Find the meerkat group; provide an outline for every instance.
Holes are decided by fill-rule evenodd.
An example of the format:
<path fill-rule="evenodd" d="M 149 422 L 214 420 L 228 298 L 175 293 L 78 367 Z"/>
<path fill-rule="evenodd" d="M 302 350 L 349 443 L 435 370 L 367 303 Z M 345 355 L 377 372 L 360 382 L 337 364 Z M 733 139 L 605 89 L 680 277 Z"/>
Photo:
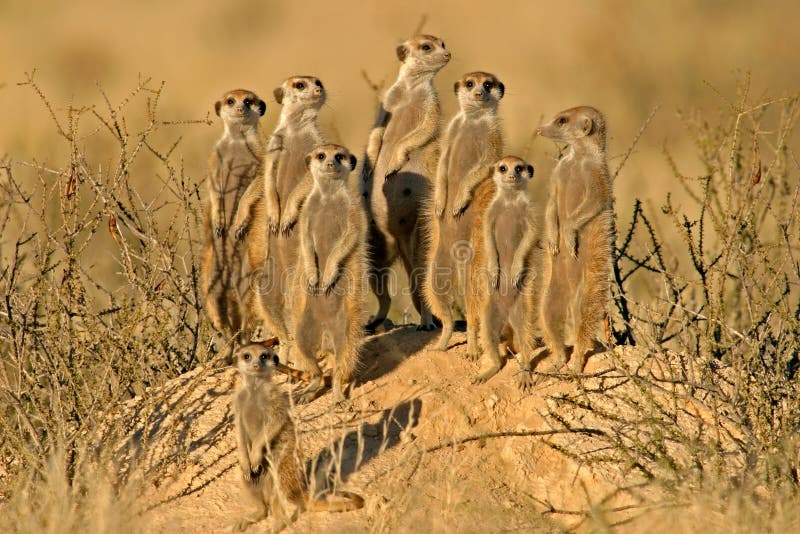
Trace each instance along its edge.
<path fill-rule="evenodd" d="M 287 523 L 287 508 L 347 510 L 363 506 L 363 499 L 348 493 L 337 505 L 311 499 L 302 483 L 300 457 L 286 393 L 272 383 L 272 371 L 293 363 L 301 368 L 290 373 L 308 382 L 294 400 L 309 403 L 331 383 L 335 400 L 343 400 L 360 367 L 360 348 L 364 337 L 385 322 L 391 304 L 388 283 L 391 266 L 399 260 L 406 271 L 421 330 L 432 330 L 439 321 L 443 330 L 429 351 L 446 352 L 459 314 L 467 320 L 467 359 L 481 362 L 473 384 L 485 383 L 499 372 L 509 351 L 519 364 L 515 383 L 528 393 L 539 375 L 579 376 L 599 339 L 596 332 L 607 314 L 613 241 L 613 191 L 606 161 L 606 123 L 599 110 L 586 106 L 567 109 L 537 129 L 539 135 L 567 145 L 552 173 L 547 198 L 535 198 L 529 186 L 535 175 L 533 164 L 503 152 L 504 135 L 497 109 L 506 89 L 496 75 L 481 71 L 465 73 L 453 86 L 459 108 L 442 135 L 440 103 L 433 80 L 452 58 L 443 41 L 433 35 L 417 35 L 399 45 L 395 52 L 401 64 L 397 79 L 383 96 L 360 163 L 348 148 L 328 142 L 316 123 L 327 96 L 322 82 L 314 76 L 292 76 L 274 90 L 275 101 L 282 107 L 278 124 L 266 142 L 258 126 L 267 106 L 253 91 L 230 90 L 214 106 L 225 127 L 211 158 L 205 225 L 202 288 L 209 320 L 216 331 L 240 342 L 235 354 L 240 380 L 235 399 L 242 479 L 260 506 L 257 514 L 238 523 L 241 529 L 271 513 Z M 279 340 L 279 355 L 272 346 L 250 342 L 258 320 Z M 377 296 L 378 310 L 366 321 L 366 300 L 370 290 Z M 532 368 L 537 349 L 546 355 L 545 373 Z M 567 316 L 571 317 L 574 341 L 571 355 L 567 350 Z M 331 379 L 318 363 L 325 356 Z M 543 210 L 543 226 L 535 215 Z"/>

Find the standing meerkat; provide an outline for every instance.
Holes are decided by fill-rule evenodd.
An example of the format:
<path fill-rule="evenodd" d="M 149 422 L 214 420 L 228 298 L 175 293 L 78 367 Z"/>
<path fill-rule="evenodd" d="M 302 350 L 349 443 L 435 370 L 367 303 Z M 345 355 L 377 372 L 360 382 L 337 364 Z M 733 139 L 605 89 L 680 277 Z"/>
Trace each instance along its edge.
<path fill-rule="evenodd" d="M 287 298 L 292 286 L 299 243 L 294 227 L 313 182 L 307 172 L 305 157 L 315 147 L 325 142 L 317 124 L 318 114 L 326 99 L 326 91 L 318 78 L 309 76 L 295 76 L 287 79 L 274 92 L 275 100 L 283 106 L 279 121 L 269 141 L 263 180 L 252 182 L 241 202 L 235 220 L 236 235 L 240 239 L 247 235 L 249 257 L 252 264 L 263 268 L 258 284 L 254 284 L 256 308 L 269 329 L 280 339 L 283 358 L 288 356 L 293 337 L 292 318 L 292 300 Z"/>
<path fill-rule="evenodd" d="M 210 158 L 208 186 L 208 202 L 205 215 L 205 240 L 202 265 L 203 275 L 202 293 L 205 297 L 205 307 L 212 324 L 217 331 L 228 336 L 238 333 L 242 339 L 247 336 L 244 330 L 248 321 L 248 300 L 250 296 L 247 281 L 247 262 L 239 245 L 235 241 L 231 231 L 235 214 L 247 187 L 259 176 L 263 169 L 264 147 L 259 128 L 259 118 L 265 114 L 266 105 L 254 92 L 238 89 L 226 93 L 215 104 L 215 112 L 223 121 L 224 130 Z"/>
<path fill-rule="evenodd" d="M 474 211 L 470 206 L 475 191 L 482 181 L 490 178 L 492 164 L 502 157 L 503 138 L 497 108 L 506 88 L 494 75 L 483 72 L 470 72 L 453 85 L 461 109 L 451 121 L 444 136 L 431 202 L 428 207 L 429 233 L 429 254 L 425 285 L 427 301 L 432 311 L 442 322 L 442 333 L 433 351 L 446 351 L 454 328 L 454 309 L 466 312 L 465 294 L 467 290 L 467 268 L 474 255 L 471 237 Z"/>
<path fill-rule="evenodd" d="M 421 212 L 430 193 L 432 176 L 438 159 L 438 140 L 440 133 L 440 107 L 437 93 L 433 84 L 433 77 L 449 62 L 451 55 L 440 38 L 428 35 L 416 35 L 396 48 L 397 56 L 402 63 L 397 80 L 386 92 L 373 129 L 369 138 L 363 170 L 362 193 L 369 208 L 371 219 L 369 238 L 370 248 L 370 281 L 379 302 L 379 309 L 367 326 L 371 332 L 386 319 L 391 302 L 388 286 L 389 269 L 399 257 L 408 275 L 412 300 L 420 316 L 420 329 L 432 329 L 434 325 L 424 297 L 424 273 L 426 261 L 425 226 Z"/>
<path fill-rule="evenodd" d="M 321 351 L 333 352 L 333 396 L 338 400 L 343 398 L 343 384 L 350 382 L 358 364 L 366 284 L 366 247 L 367 221 L 363 205 L 347 180 L 356 165 L 356 158 L 344 147 L 330 144 L 316 147 L 305 159 L 315 184 L 299 220 L 300 241 L 299 284 L 296 290 L 295 307 L 297 317 L 296 345 L 300 366 L 315 377 L 299 400 L 310 401 L 321 387 L 321 372 L 315 356 Z"/>
<path fill-rule="evenodd" d="M 472 240 L 476 248 L 476 255 L 471 265 L 471 278 L 474 285 L 469 292 L 475 296 L 468 305 L 473 308 L 467 323 L 474 329 L 477 320 L 483 347 L 483 360 L 480 373 L 472 383 L 483 383 L 496 374 L 503 365 L 498 348 L 502 335 L 507 344 L 514 347 L 521 370 L 518 376 L 518 384 L 524 391 L 532 385 L 530 367 L 536 311 L 534 292 L 536 274 L 534 248 L 537 238 L 534 209 L 527 187 L 534 173 L 533 166 L 518 157 L 506 156 L 493 165 L 493 188 L 481 188 L 482 206 L 478 206 Z M 468 357 L 477 358 L 474 334 L 472 347 L 468 346 Z M 485 193 L 493 191 L 491 198 Z"/>
<path fill-rule="evenodd" d="M 545 343 L 554 357 L 553 368 L 558 369 L 567 362 L 564 334 L 564 325 L 569 305 L 573 318 L 575 341 L 570 366 L 574 372 L 582 372 L 588 355 L 597 339 L 597 329 L 605 315 L 610 293 L 611 258 L 613 241 L 612 185 L 606 161 L 606 127 L 603 115 L 595 108 L 584 106 L 564 110 L 538 129 L 540 135 L 568 143 L 566 154 L 559 161 L 553 170 L 550 192 L 545 215 L 547 254 L 544 277 L 545 290 L 542 302 L 542 327 Z"/>
<path fill-rule="evenodd" d="M 348 511 L 363 507 L 364 501 L 360 496 L 345 492 L 334 493 L 340 500 L 319 501 L 313 498 L 309 493 L 303 476 L 305 464 L 302 453 L 297 444 L 295 428 L 289 413 L 289 400 L 287 394 L 279 389 L 272 381 L 272 374 L 279 360 L 272 347 L 251 342 L 236 351 L 236 364 L 240 378 L 234 396 L 235 424 L 238 443 L 238 461 L 243 481 L 247 491 L 258 505 L 258 511 L 251 516 L 240 519 L 236 524 L 237 530 L 243 530 L 273 513 L 282 528 L 307 509 L 317 511 Z M 289 504 L 296 506 L 296 512 L 289 518 L 287 508 Z"/>

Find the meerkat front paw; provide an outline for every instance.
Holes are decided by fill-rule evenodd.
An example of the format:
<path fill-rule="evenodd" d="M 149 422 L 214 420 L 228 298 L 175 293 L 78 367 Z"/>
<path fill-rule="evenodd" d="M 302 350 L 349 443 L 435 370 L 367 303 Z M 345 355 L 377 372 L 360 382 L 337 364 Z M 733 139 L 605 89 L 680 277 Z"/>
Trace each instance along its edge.
<path fill-rule="evenodd" d="M 394 155 L 389 163 L 385 177 L 387 179 L 396 174 L 401 170 L 408 160 L 408 155 L 403 152 L 398 151 Z"/>
<path fill-rule="evenodd" d="M 326 294 L 330 293 L 333 289 L 339 277 L 338 269 L 334 269 L 336 270 L 328 271 L 326 270 L 321 283 L 321 288 Z"/>
<path fill-rule="evenodd" d="M 226 229 L 224 225 L 225 224 L 219 223 L 214 225 L 214 232 L 216 236 L 216 237 L 221 238 L 225 236 L 226 234 Z"/>
<path fill-rule="evenodd" d="M 463 214 L 471 200 L 471 197 L 467 195 L 462 195 L 457 198 L 452 209 L 451 210 L 451 214 L 453 217 L 457 217 Z"/>
<path fill-rule="evenodd" d="M 319 275 L 317 269 L 306 269 L 306 286 L 308 294 L 316 294 L 319 281 Z"/>
<path fill-rule="evenodd" d="M 493 266 L 489 266 L 489 285 L 490 289 L 495 290 L 499 288 L 500 278 L 500 271 L 499 267 Z"/>
<path fill-rule="evenodd" d="M 434 208 L 435 214 L 437 218 L 441 218 L 445 210 L 446 204 L 445 200 L 441 198 L 437 197 L 434 202 Z"/>
<path fill-rule="evenodd" d="M 245 225 L 240 225 L 235 228 L 234 234 L 234 238 L 236 241 L 240 241 L 244 239 L 249 230 L 248 225 L 244 224 Z"/>
<path fill-rule="evenodd" d="M 516 289 L 521 290 L 523 287 L 527 274 L 527 269 L 520 267 L 515 268 L 517 269 L 513 269 L 514 274 L 512 280 L 513 284 Z"/>
<path fill-rule="evenodd" d="M 550 253 L 554 256 L 558 254 L 559 250 L 558 236 L 550 235 L 547 239 L 548 246 Z"/>
<path fill-rule="evenodd" d="M 296 223 L 296 217 L 289 218 L 291 217 L 282 217 L 280 222 L 279 229 L 280 233 L 284 235 L 288 235 Z"/>
<path fill-rule="evenodd" d="M 578 254 L 577 249 L 578 245 L 577 240 L 577 230 L 571 227 L 567 227 L 564 231 L 564 235 L 563 237 L 565 245 L 567 251 L 573 259 L 577 259 Z"/>

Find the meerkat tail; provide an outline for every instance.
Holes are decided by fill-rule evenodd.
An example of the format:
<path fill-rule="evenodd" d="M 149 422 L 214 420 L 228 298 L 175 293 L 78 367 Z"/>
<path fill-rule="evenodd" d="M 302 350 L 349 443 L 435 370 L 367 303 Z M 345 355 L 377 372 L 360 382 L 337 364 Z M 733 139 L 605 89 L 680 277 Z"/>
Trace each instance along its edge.
<path fill-rule="evenodd" d="M 306 508 L 311 511 L 342 512 L 356 510 L 364 507 L 364 499 L 359 495 L 354 493 L 343 491 L 338 491 L 328 495 L 326 500 L 321 500 L 309 499 L 306 504 Z M 339 499 L 332 501 L 328 499 L 331 497 L 338 497 Z"/>

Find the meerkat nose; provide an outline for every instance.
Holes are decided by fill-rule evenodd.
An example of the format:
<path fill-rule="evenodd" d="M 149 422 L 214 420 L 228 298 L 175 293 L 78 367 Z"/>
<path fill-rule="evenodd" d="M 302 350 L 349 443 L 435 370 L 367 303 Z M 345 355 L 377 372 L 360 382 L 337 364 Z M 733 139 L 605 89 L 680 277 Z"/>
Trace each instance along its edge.
<path fill-rule="evenodd" d="M 451 57 L 451 53 L 448 51 L 446 51 L 443 55 L 443 57 L 447 60 L 449 60 Z"/>

